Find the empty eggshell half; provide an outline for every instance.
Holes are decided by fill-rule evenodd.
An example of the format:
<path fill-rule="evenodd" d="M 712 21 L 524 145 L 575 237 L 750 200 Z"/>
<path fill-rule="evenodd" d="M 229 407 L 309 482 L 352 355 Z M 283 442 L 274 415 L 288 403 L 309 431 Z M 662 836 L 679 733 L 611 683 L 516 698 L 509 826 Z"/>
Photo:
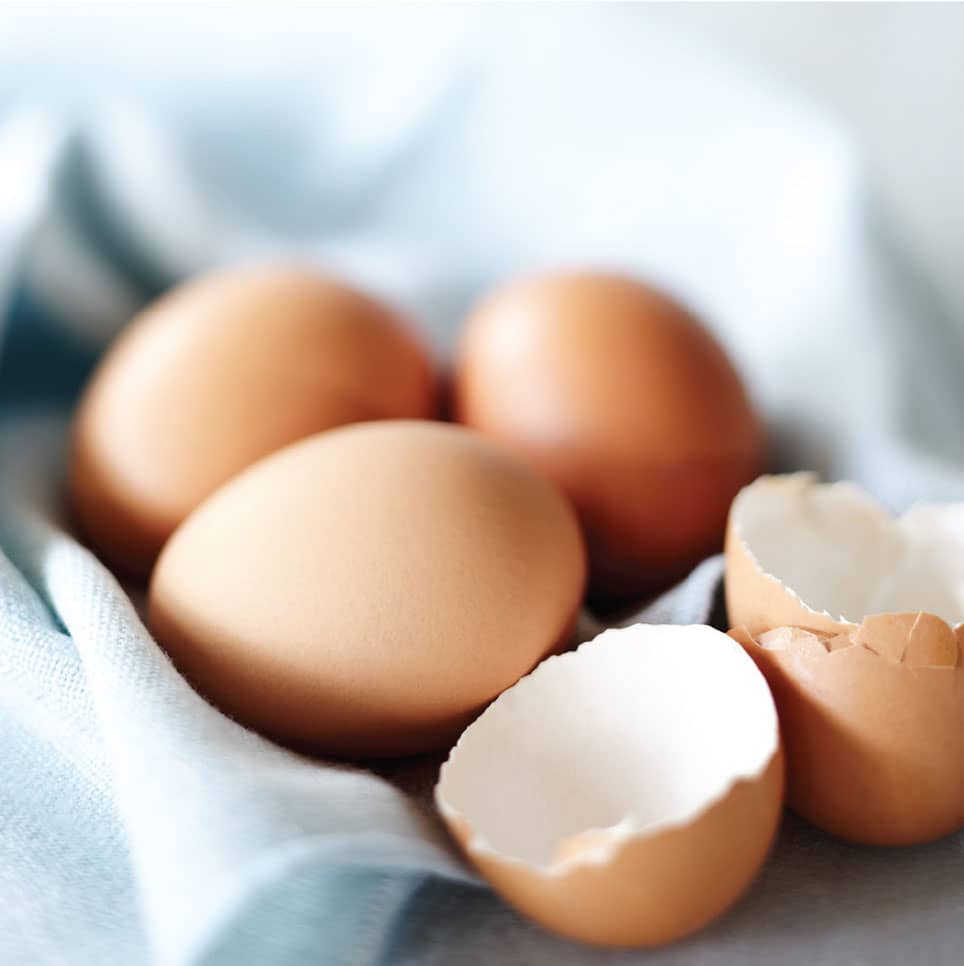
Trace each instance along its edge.
<path fill-rule="evenodd" d="M 781 477 L 765 477 L 744 490 L 733 504 L 727 541 L 727 603 L 733 632 L 768 679 L 779 710 L 787 755 L 789 804 L 806 819 L 838 836 L 867 844 L 900 845 L 932 840 L 964 826 L 964 673 L 960 659 L 964 612 L 964 504 L 918 506 L 896 520 L 849 482 L 821 486 L 809 473 Z"/>
<path fill-rule="evenodd" d="M 737 644 L 709 626 L 636 626 L 606 631 L 574 652 L 550 658 L 499 697 L 464 733 L 443 767 L 435 793 L 439 811 L 473 863 L 507 901 L 544 926 L 570 938 L 601 945 L 658 945 L 698 930 L 732 904 L 752 880 L 764 860 L 780 818 L 784 777 L 776 711 L 766 682 Z"/>
<path fill-rule="evenodd" d="M 932 840 L 964 827 L 964 678 L 958 656 L 960 635 L 934 615 L 916 613 L 872 616 L 847 633 L 831 634 L 784 627 L 753 637 L 743 628 L 732 631 L 767 678 L 779 710 L 787 757 L 789 805 L 809 821 L 838 836 L 866 844 L 905 845 Z"/>
<path fill-rule="evenodd" d="M 764 476 L 740 492 L 731 507 L 726 544 L 726 600 L 731 627 L 745 626 L 752 636 L 780 626 L 797 626 L 832 634 L 850 630 L 868 615 L 925 611 L 954 626 L 964 620 L 964 503 L 919 505 L 896 519 L 852 483 L 819 484 L 813 474 L 800 473 L 781 476 Z"/>

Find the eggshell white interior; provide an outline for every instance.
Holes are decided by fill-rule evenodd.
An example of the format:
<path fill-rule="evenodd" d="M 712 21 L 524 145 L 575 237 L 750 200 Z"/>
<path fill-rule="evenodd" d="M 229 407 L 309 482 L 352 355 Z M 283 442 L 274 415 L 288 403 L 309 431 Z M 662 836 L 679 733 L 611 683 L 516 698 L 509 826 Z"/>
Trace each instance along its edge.
<path fill-rule="evenodd" d="M 764 478 L 743 491 L 734 505 L 735 530 L 762 570 L 779 580 L 811 610 L 826 613 L 835 619 L 858 623 L 869 614 L 922 611 L 937 615 L 952 625 L 964 621 L 964 504 L 918 505 L 896 520 L 852 483 L 818 485 L 811 474 L 796 474 L 780 478 Z"/>
<path fill-rule="evenodd" d="M 708 626 L 636 626 L 606 631 L 574 652 L 545 660 L 537 669 L 505 692 L 466 730 L 442 771 L 435 798 L 447 817 L 460 817 L 474 830 L 470 848 L 484 849 L 546 868 L 560 840 L 590 829 L 613 828 L 612 841 L 689 821 L 724 795 L 737 779 L 758 777 L 778 748 L 777 718 L 771 695 L 761 674 L 736 642 Z"/>

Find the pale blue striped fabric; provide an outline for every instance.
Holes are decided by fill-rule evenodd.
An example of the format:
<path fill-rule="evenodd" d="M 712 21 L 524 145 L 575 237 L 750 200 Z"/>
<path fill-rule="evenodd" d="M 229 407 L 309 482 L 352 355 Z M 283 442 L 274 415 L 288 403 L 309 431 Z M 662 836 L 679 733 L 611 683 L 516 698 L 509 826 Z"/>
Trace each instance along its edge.
<path fill-rule="evenodd" d="M 445 352 L 464 306 L 504 275 L 545 264 L 606 262 L 654 278 L 695 304 L 738 360 L 774 431 L 773 463 L 856 477 L 891 505 L 964 495 L 962 334 L 940 297 L 921 288 L 868 207 L 864 173 L 849 136 L 817 108 L 665 36 L 635 31 L 620 13 L 408 9 L 382 13 L 311 10 L 224 14 L 211 7 L 173 11 L 149 25 L 119 11 L 114 29 L 65 10 L 54 32 L 30 17 L 0 31 L 0 919 L 0 963 L 21 964 L 509 964 L 803 964 L 959 962 L 964 865 L 959 838 L 897 853 L 846 847 L 789 818 L 773 858 L 748 898 L 706 933 L 658 954 L 604 953 L 564 943 L 519 920 L 459 862 L 427 805 L 435 762 L 393 768 L 391 779 L 296 757 L 237 727 L 197 698 L 153 643 L 127 593 L 68 533 L 61 504 L 63 442 L 72 401 L 97 355 L 138 305 L 187 273 L 234 258 L 293 252 L 357 279 L 405 307 Z M 651 621 L 706 621 L 715 613 L 721 566 L 716 558 L 640 616 Z"/>

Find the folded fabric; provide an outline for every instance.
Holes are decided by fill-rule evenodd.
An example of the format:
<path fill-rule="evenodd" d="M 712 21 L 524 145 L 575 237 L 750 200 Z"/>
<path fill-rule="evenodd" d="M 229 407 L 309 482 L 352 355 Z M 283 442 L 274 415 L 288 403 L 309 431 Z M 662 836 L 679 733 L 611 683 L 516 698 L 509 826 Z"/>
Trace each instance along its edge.
<path fill-rule="evenodd" d="M 548 264 L 607 264 L 645 276 L 677 292 L 705 317 L 738 362 L 773 431 L 773 464 L 856 478 L 889 505 L 964 496 L 962 334 L 917 285 L 869 208 L 863 170 L 848 134 L 817 108 L 670 36 L 639 29 L 618 12 L 409 12 L 378 17 L 307 9 L 291 17 L 274 60 L 236 24 L 218 44 L 186 42 L 174 71 L 129 53 L 177 43 L 177 23 L 93 63 L 0 40 L 0 714 L 0 963 L 327 964 L 430 963 L 906 963 L 926 949 L 928 963 L 956 962 L 964 932 L 959 910 L 964 863 L 961 837 L 898 853 L 847 847 L 788 817 L 774 856 L 748 898 L 710 930 L 657 954 L 604 953 L 551 938 L 506 909 L 452 851 L 427 802 L 434 762 L 396 766 L 391 778 L 299 757 L 237 726 L 198 698 L 156 647 L 125 590 L 71 535 L 60 503 L 64 441 L 71 403 L 97 354 L 140 304 L 185 274 L 225 260 L 293 253 L 361 281 L 409 310 L 444 353 L 470 300 L 506 275 Z M 715 616 L 722 562 L 716 557 L 637 617 L 654 622 L 704 622 Z"/>

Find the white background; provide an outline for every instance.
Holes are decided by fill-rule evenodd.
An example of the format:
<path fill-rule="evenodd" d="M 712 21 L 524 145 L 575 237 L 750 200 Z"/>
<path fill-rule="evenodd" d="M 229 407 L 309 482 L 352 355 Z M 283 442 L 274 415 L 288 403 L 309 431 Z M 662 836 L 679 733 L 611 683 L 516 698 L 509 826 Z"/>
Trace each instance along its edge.
<path fill-rule="evenodd" d="M 864 152 L 869 179 L 925 278 L 959 311 L 964 301 L 964 3 L 637 3 L 624 5 L 598 4 L 600 14 L 625 17 L 634 30 L 669 29 L 766 71 L 817 100 L 849 123 Z M 319 43 L 318 31 L 304 30 L 313 4 L 213 2 L 197 3 L 0 2 L 0 63 L 49 68 L 89 65 L 95 73 L 113 65 L 157 72 L 176 71 L 179 60 L 204 55 L 215 69 L 220 50 L 240 51 L 265 70 Z M 399 31 L 427 33 L 427 20 L 443 13 L 460 26 L 478 10 L 462 4 L 430 5 L 357 6 L 316 4 L 315 11 L 329 30 L 340 20 L 394 16 Z M 510 30 L 515 4 L 486 4 L 488 14 L 497 11 Z M 0 112 L 8 98 L 30 92 L 0 87 Z M 538 4 L 544 17 L 551 4 Z"/>
<path fill-rule="evenodd" d="M 635 4 L 630 15 L 639 19 L 662 19 L 755 64 L 759 64 L 812 95 L 850 122 L 864 149 L 870 177 L 916 255 L 919 267 L 959 306 L 964 305 L 964 3 L 703 4 Z"/>

